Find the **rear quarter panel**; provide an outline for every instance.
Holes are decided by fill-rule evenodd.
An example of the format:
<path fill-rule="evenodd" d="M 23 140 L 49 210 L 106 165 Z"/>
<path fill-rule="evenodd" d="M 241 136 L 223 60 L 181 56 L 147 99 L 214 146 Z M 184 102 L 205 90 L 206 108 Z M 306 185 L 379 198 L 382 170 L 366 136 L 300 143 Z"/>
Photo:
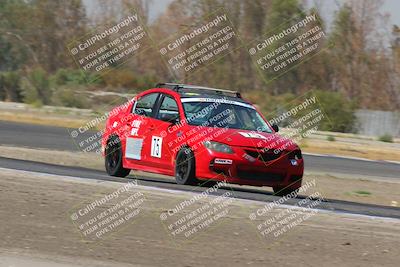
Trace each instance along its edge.
<path fill-rule="evenodd" d="M 102 145 L 103 149 L 102 150 L 104 156 L 105 150 L 108 139 L 109 140 L 110 136 L 114 135 L 118 136 L 121 141 L 123 149 L 125 145 L 125 140 L 127 131 L 130 130 L 126 127 L 128 122 L 133 115 L 131 112 L 133 106 L 136 98 L 135 98 L 121 105 L 114 108 L 109 112 L 102 138 Z"/>

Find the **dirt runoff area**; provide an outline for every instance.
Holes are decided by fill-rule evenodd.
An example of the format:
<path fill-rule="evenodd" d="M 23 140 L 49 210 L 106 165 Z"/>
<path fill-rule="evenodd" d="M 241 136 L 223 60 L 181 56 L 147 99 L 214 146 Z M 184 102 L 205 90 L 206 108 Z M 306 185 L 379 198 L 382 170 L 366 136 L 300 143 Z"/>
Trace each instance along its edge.
<path fill-rule="evenodd" d="M 228 194 L 218 197 L 211 193 L 219 187 L 211 187 L 202 195 L 141 186 L 140 181 L 132 180 L 128 183 L 119 183 L 51 175 L 5 169 L 0 169 L 0 237 L 0 266 L 268 266 L 398 266 L 400 241 L 400 220 L 333 213 L 304 208 L 289 208 L 285 206 L 270 206 L 265 203 L 233 199 Z"/>

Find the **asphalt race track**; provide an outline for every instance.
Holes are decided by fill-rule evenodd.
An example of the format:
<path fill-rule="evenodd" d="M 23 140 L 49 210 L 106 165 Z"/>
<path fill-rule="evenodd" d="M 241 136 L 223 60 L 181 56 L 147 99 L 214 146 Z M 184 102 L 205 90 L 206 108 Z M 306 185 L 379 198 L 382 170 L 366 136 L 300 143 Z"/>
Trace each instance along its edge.
<path fill-rule="evenodd" d="M 78 151 L 78 149 L 72 140 L 66 128 L 17 123 L 0 121 L 0 136 L 1 144 L 12 145 L 26 147 L 73 151 Z M 375 162 L 334 157 L 326 157 L 306 155 L 305 158 L 306 166 L 306 170 L 364 175 L 371 175 L 393 179 L 398 179 L 400 171 L 400 164 L 385 162 Z M 122 178 L 110 177 L 102 171 L 77 167 L 71 167 L 0 157 L 0 167 L 35 172 L 92 179 L 112 181 L 126 183 L 130 179 Z M 320 206 L 321 209 L 341 212 L 376 216 L 383 217 L 400 218 L 400 208 L 357 203 L 345 201 L 329 199 L 325 199 Z M 171 179 L 161 178 L 137 177 L 140 185 L 169 189 L 185 191 L 200 192 L 204 191 L 206 187 L 186 186 L 178 185 Z M 254 189 L 235 187 L 232 194 L 237 198 L 269 202 L 280 199 L 271 193 L 254 187 Z M 290 199 L 286 204 L 293 205 L 305 197 L 300 196 L 295 199 Z M 216 194 L 222 194 L 228 190 L 232 190 L 232 188 L 225 188 Z"/>
<path fill-rule="evenodd" d="M 78 150 L 65 128 L 6 122 L 0 121 L 0 136 L 1 144 L 50 149 L 59 150 L 76 151 Z M 307 170 L 353 174 L 366 175 L 373 175 L 393 179 L 397 179 L 400 172 L 400 164 L 384 162 L 373 162 L 360 160 L 331 157 L 326 157 L 306 155 L 305 158 Z M 121 178 L 111 177 L 105 174 L 105 172 L 86 168 L 64 166 L 0 157 L 0 167 L 26 171 L 84 178 L 91 179 L 112 181 L 125 183 L 129 181 L 129 178 Z M 400 208 L 358 203 L 329 199 L 325 199 L 319 207 L 324 210 L 382 217 L 400 218 Z M 280 199 L 271 193 L 254 187 L 254 189 L 236 187 L 233 189 L 229 187 L 219 190 L 217 194 L 222 194 L 228 190 L 233 190 L 233 196 L 237 198 L 268 202 Z M 177 185 L 172 179 L 160 178 L 137 177 L 140 185 L 176 190 L 196 192 L 201 192 L 205 190 L 205 187 L 188 186 Z M 295 199 L 291 199 L 285 204 L 294 205 L 305 197 L 300 195 Z M 134 178 L 131 174 L 130 178 Z"/>
<path fill-rule="evenodd" d="M 68 129 L 60 127 L 46 126 L 0 121 L 0 144 L 26 147 L 52 149 L 55 150 L 79 151 L 77 146 L 73 141 L 69 134 Z M 322 156 L 304 155 L 305 163 L 305 171 L 322 172 L 336 174 L 347 174 L 363 176 L 372 176 L 377 178 L 394 179 L 400 179 L 400 164 L 385 162 L 368 161 L 362 160 Z M 93 133 L 87 133 L 87 137 L 93 135 Z"/>

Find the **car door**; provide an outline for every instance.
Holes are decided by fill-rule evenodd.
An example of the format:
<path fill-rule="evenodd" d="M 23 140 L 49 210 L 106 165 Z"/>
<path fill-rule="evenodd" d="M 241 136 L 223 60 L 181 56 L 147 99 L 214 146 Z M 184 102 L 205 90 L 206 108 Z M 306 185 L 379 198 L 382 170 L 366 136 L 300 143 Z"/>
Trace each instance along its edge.
<path fill-rule="evenodd" d="M 159 93 L 150 93 L 140 97 L 135 103 L 132 109 L 132 116 L 127 121 L 129 132 L 128 130 L 125 149 L 125 157 L 128 167 L 132 164 L 149 165 L 151 161 L 150 156 L 145 149 L 150 146 L 151 142 L 151 131 L 148 125 L 152 124 L 152 118 L 155 114 L 155 108 L 158 102 L 160 95 Z"/>
<path fill-rule="evenodd" d="M 172 128 L 180 119 L 180 115 L 177 101 L 175 99 L 172 95 L 162 94 L 159 100 L 159 103 L 156 108 L 155 117 L 151 119 L 149 126 L 151 138 L 150 148 L 146 151 L 150 151 L 150 157 L 149 159 L 150 163 L 153 167 L 162 169 L 172 174 L 173 172 L 173 161 L 174 153 L 172 144 L 174 144 L 173 140 L 177 138 L 177 131 L 172 130 Z"/>

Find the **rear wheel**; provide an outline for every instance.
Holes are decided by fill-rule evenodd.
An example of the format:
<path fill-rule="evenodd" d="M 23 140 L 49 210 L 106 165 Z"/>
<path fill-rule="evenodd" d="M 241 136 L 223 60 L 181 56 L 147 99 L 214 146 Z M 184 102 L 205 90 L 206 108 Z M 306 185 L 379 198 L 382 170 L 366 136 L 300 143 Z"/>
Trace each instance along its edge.
<path fill-rule="evenodd" d="M 129 174 L 130 170 L 131 169 L 127 169 L 123 168 L 122 161 L 123 154 L 122 151 L 120 139 L 117 137 L 113 137 L 108 141 L 105 153 L 105 166 L 107 173 L 111 176 L 121 177 L 125 177 Z"/>
<path fill-rule="evenodd" d="M 178 184 L 189 185 L 193 185 L 198 183 L 198 181 L 195 176 L 195 160 L 193 151 L 192 151 L 188 148 L 182 148 L 177 154 L 175 164 L 175 175 L 176 181 Z"/>

